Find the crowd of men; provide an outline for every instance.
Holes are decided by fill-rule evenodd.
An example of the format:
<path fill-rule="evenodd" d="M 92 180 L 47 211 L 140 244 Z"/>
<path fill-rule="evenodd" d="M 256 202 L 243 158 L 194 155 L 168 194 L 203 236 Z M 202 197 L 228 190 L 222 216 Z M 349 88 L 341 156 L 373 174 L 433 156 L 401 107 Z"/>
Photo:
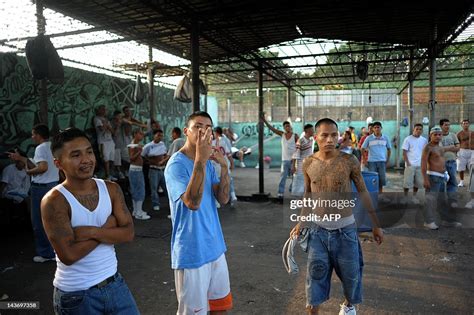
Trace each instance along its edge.
<path fill-rule="evenodd" d="M 452 215 L 445 215 L 453 212 L 458 206 L 457 188 L 470 185 L 470 191 L 474 193 L 474 184 L 472 179 L 470 183 L 465 183 L 465 173 L 469 172 L 471 179 L 474 162 L 474 131 L 469 131 L 469 120 L 465 119 L 461 123 L 462 129 L 457 134 L 450 132 L 450 121 L 446 119 L 441 119 L 438 126 L 429 130 L 429 139 L 423 137 L 423 125 L 418 123 L 413 126 L 413 133 L 405 138 L 402 143 L 403 159 L 405 163 L 403 183 L 403 188 L 405 196 L 400 203 L 411 202 L 416 205 L 420 204 L 420 200 L 416 196 L 419 189 L 424 188 L 429 201 L 436 197 L 436 203 L 426 203 L 430 205 L 435 205 L 442 218 L 441 223 L 446 226 L 458 227 L 462 224 L 456 221 Z M 353 127 L 349 127 L 339 137 L 336 145 L 340 152 L 354 155 L 359 160 L 362 171 L 368 171 L 377 173 L 379 186 L 379 201 L 386 202 L 391 200 L 383 192 L 383 188 L 387 183 L 386 170 L 390 163 L 392 144 L 389 137 L 382 133 L 383 128 L 381 122 L 375 121 L 362 128 L 360 134 L 356 135 Z M 293 196 L 302 196 L 304 191 L 304 176 L 302 167 L 304 159 L 322 148 L 315 147 L 314 127 L 309 123 L 303 127 L 304 131 L 301 137 L 294 133 L 290 121 L 283 122 L 283 131 L 272 126 L 263 115 L 262 120 L 269 129 L 281 137 L 282 160 L 281 165 L 280 180 L 277 195 L 280 199 L 284 195 L 287 178 L 291 180 L 289 190 Z M 439 229 L 438 224 L 434 222 L 433 206 L 425 206 L 425 219 L 424 226 L 429 229 Z M 470 209 L 474 208 L 474 197 L 464 206 Z M 408 192 L 413 189 L 413 197 L 409 199 Z M 461 180 L 457 183 L 457 172 Z"/>
<path fill-rule="evenodd" d="M 172 143 L 168 149 L 163 140 L 165 135 L 157 122 L 151 122 L 150 126 L 133 118 L 128 107 L 114 113 L 109 122 L 105 106 L 99 106 L 94 121 L 105 180 L 98 178 L 96 171 L 97 160 L 92 143 L 84 132 L 70 127 L 51 138 L 47 125 L 35 125 L 32 130 L 32 139 L 37 145 L 32 160 L 17 149 L 7 154 L 15 162 L 2 171 L 2 197 L 11 199 L 15 204 L 31 200 L 31 215 L 36 247 L 35 263 L 56 260 L 57 267 L 54 279 L 54 308 L 56 314 L 139 314 L 134 298 L 118 270 L 114 244 L 132 241 L 134 236 L 133 218 L 146 221 L 151 217 L 144 211 L 145 189 L 144 164 L 149 166 L 148 176 L 153 210 L 160 211 L 159 188 L 167 191 L 172 225 L 171 250 L 171 266 L 174 271 L 179 314 L 221 314 L 232 308 L 232 297 L 225 254 L 226 248 L 217 210 L 220 205 L 237 202 L 231 171 L 234 167 L 234 158 L 242 164 L 248 149 L 234 151 L 231 143 L 237 139 L 231 131 L 213 126 L 212 118 L 205 112 L 196 112 L 189 116 L 183 130 L 186 138 L 181 138 L 182 130 L 176 126 L 172 131 Z M 353 183 L 359 193 L 372 221 L 374 240 L 381 245 L 383 233 L 363 178 L 363 170 L 377 172 L 380 194 L 386 184 L 386 169 L 389 164 L 392 147 L 391 141 L 382 132 L 382 123 L 376 121 L 363 128 L 359 136 L 355 135 L 354 128 L 348 128 L 340 137 L 337 123 L 329 118 L 321 119 L 314 126 L 307 123 L 301 136 L 294 133 L 290 122 L 283 122 L 284 131 L 273 128 L 262 115 L 261 120 L 281 138 L 282 160 L 278 197 L 283 198 L 287 178 L 291 178 L 290 192 L 294 196 L 330 193 L 350 193 Z M 461 227 L 452 210 L 458 207 L 456 189 L 465 185 L 465 171 L 470 171 L 470 191 L 473 192 L 474 132 L 470 131 L 468 119 L 462 122 L 462 130 L 456 134 L 450 133 L 450 120 L 442 119 L 439 127 L 430 128 L 428 140 L 423 137 L 423 125 L 415 124 L 412 135 L 404 139 L 402 147 L 405 166 L 403 187 L 407 199 L 411 188 L 415 197 L 419 189 L 425 188 L 427 201 L 424 208 L 425 228 L 438 229 L 433 205 L 438 205 L 442 226 Z M 343 286 L 345 298 L 339 314 L 355 314 L 354 305 L 362 302 L 362 280 L 363 260 L 353 213 L 345 210 L 340 220 L 333 222 L 318 222 L 309 232 L 308 253 L 309 257 L 306 286 L 308 312 L 317 314 L 322 303 L 328 299 L 332 270 L 337 270 Z M 129 211 L 121 188 L 116 180 L 128 180 L 134 209 Z M 305 226 L 300 223 L 291 231 L 292 237 L 298 237 Z M 456 182 L 456 169 L 460 173 L 461 183 Z M 465 207 L 474 207 L 474 198 Z M 107 300 L 108 295 L 121 298 Z"/>

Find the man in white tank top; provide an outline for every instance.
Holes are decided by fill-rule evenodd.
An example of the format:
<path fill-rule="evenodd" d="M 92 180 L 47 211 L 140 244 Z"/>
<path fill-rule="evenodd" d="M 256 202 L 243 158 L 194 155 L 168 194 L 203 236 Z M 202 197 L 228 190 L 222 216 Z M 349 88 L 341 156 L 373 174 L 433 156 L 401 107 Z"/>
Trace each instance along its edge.
<path fill-rule="evenodd" d="M 278 135 L 282 137 L 281 143 L 282 147 L 282 159 L 280 179 L 278 191 L 278 198 L 283 198 L 284 193 L 286 184 L 286 180 L 288 176 L 292 175 L 292 157 L 296 150 L 296 144 L 298 140 L 298 135 L 292 131 L 292 127 L 289 121 L 284 121 L 283 124 L 284 132 L 275 128 L 265 119 L 265 114 L 261 117 L 263 121 L 271 131 Z M 289 190 L 291 191 L 292 184 L 291 182 Z"/>
<path fill-rule="evenodd" d="M 54 309 L 56 314 L 139 314 L 134 298 L 117 269 L 117 261 L 114 244 L 132 241 L 134 236 L 133 222 L 120 187 L 116 183 L 92 178 L 96 161 L 91 145 L 85 133 L 73 127 L 58 134 L 52 141 L 51 150 L 55 158 L 55 165 L 65 173 L 66 180 L 48 192 L 41 202 L 41 212 L 45 231 L 56 253 L 57 267 L 53 283 L 54 287 Z"/>

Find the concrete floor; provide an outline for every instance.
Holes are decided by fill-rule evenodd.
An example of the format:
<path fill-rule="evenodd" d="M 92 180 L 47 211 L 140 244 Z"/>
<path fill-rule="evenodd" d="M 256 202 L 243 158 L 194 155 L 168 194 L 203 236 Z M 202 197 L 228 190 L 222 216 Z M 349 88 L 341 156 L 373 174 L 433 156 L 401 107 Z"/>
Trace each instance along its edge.
<path fill-rule="evenodd" d="M 436 232 L 413 228 L 416 212 L 408 207 L 404 218 L 393 227 L 385 229 L 385 242 L 378 247 L 366 232 L 359 235 L 365 259 L 364 280 L 364 302 L 358 308 L 360 314 L 474 314 L 473 290 L 474 272 L 473 255 L 474 249 L 472 211 L 460 211 L 467 228 L 457 229 L 442 228 Z M 304 281 L 306 260 L 303 252 L 299 249 L 296 258 L 302 270 L 297 276 L 290 276 L 285 272 L 281 260 L 281 248 L 287 237 L 290 229 L 287 218 L 287 205 L 274 202 L 258 203 L 239 201 L 235 210 L 225 205 L 220 211 L 221 220 L 228 249 L 227 256 L 230 272 L 234 306 L 233 314 L 303 314 L 305 305 Z M 176 312 L 176 301 L 173 272 L 170 268 L 170 237 L 171 223 L 165 216 L 170 212 L 166 200 L 159 212 L 149 211 L 153 218 L 148 221 L 135 221 L 136 237 L 132 243 L 117 246 L 119 269 L 128 283 L 142 314 L 172 314 Z M 34 264 L 31 260 L 35 250 L 30 229 L 12 227 L 2 229 L 2 247 L 0 261 L 0 299 L 11 301 L 41 301 L 40 311 L 21 312 L 0 310 L 0 314 L 52 314 L 52 281 L 55 269 L 55 263 Z M 258 172 L 254 169 L 237 169 L 234 173 L 237 195 L 248 196 L 258 191 Z M 334 274 L 330 300 L 322 306 L 322 314 L 337 314 L 342 297 L 340 282 Z M 265 170 L 266 191 L 275 195 L 279 176 L 278 169 Z M 388 191 L 399 191 L 401 175 L 390 173 Z"/>

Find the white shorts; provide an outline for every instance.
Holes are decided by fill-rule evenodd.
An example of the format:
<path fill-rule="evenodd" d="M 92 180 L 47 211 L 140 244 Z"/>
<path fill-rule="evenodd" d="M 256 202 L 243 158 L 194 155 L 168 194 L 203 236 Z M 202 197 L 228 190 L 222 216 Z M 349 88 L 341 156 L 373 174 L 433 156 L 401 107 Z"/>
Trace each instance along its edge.
<path fill-rule="evenodd" d="M 471 163 L 473 154 L 472 153 L 473 150 L 467 149 L 461 149 L 458 151 L 456 163 L 457 161 L 457 171 L 459 172 L 469 170 L 469 166 Z"/>
<path fill-rule="evenodd" d="M 105 161 L 114 161 L 115 157 L 115 143 L 112 141 L 109 141 L 99 144 L 100 151 L 102 155 L 102 159 Z"/>
<path fill-rule="evenodd" d="M 130 161 L 127 147 L 123 148 L 115 148 L 114 161 L 114 165 L 116 166 L 120 166 L 122 165 L 122 161 L 126 161 L 126 162 L 130 163 Z"/>
<path fill-rule="evenodd" d="M 415 187 L 420 189 L 423 188 L 423 178 L 421 170 L 421 166 L 407 166 L 409 167 L 405 167 L 404 174 L 404 181 L 403 188 L 408 189 Z"/>
<path fill-rule="evenodd" d="M 210 311 L 223 311 L 232 309 L 232 296 L 230 292 L 230 286 L 229 275 L 226 261 L 224 253 L 216 260 L 206 264 L 198 268 L 190 269 L 178 269 L 174 270 L 175 278 L 176 293 L 178 301 L 178 309 L 177 314 L 180 315 L 196 314 L 203 315 Z"/>

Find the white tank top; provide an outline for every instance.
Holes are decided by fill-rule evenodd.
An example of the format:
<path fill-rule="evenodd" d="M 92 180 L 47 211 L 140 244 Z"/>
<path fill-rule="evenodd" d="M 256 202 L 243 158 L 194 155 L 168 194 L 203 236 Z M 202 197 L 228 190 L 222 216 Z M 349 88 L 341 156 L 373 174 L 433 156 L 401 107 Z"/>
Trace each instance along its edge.
<path fill-rule="evenodd" d="M 283 134 L 281 138 L 282 154 L 282 161 L 287 161 L 292 160 L 292 157 L 296 149 L 296 146 L 295 137 L 293 133 L 289 140 L 286 139 L 286 134 Z"/>
<path fill-rule="evenodd" d="M 117 262 L 114 245 L 101 243 L 92 251 L 87 255 L 70 266 L 63 264 L 56 255 L 57 267 L 54 280 L 53 285 L 59 289 L 68 292 L 86 290 L 113 275 L 117 272 Z M 112 206 L 110 197 L 105 182 L 100 179 L 94 179 L 98 188 L 99 194 L 99 201 L 95 210 L 91 211 L 86 208 L 61 184 L 55 187 L 58 191 L 62 193 L 70 205 L 71 211 L 71 227 L 86 226 L 93 226 L 100 227 L 104 225 L 107 219 L 112 214 Z"/>

